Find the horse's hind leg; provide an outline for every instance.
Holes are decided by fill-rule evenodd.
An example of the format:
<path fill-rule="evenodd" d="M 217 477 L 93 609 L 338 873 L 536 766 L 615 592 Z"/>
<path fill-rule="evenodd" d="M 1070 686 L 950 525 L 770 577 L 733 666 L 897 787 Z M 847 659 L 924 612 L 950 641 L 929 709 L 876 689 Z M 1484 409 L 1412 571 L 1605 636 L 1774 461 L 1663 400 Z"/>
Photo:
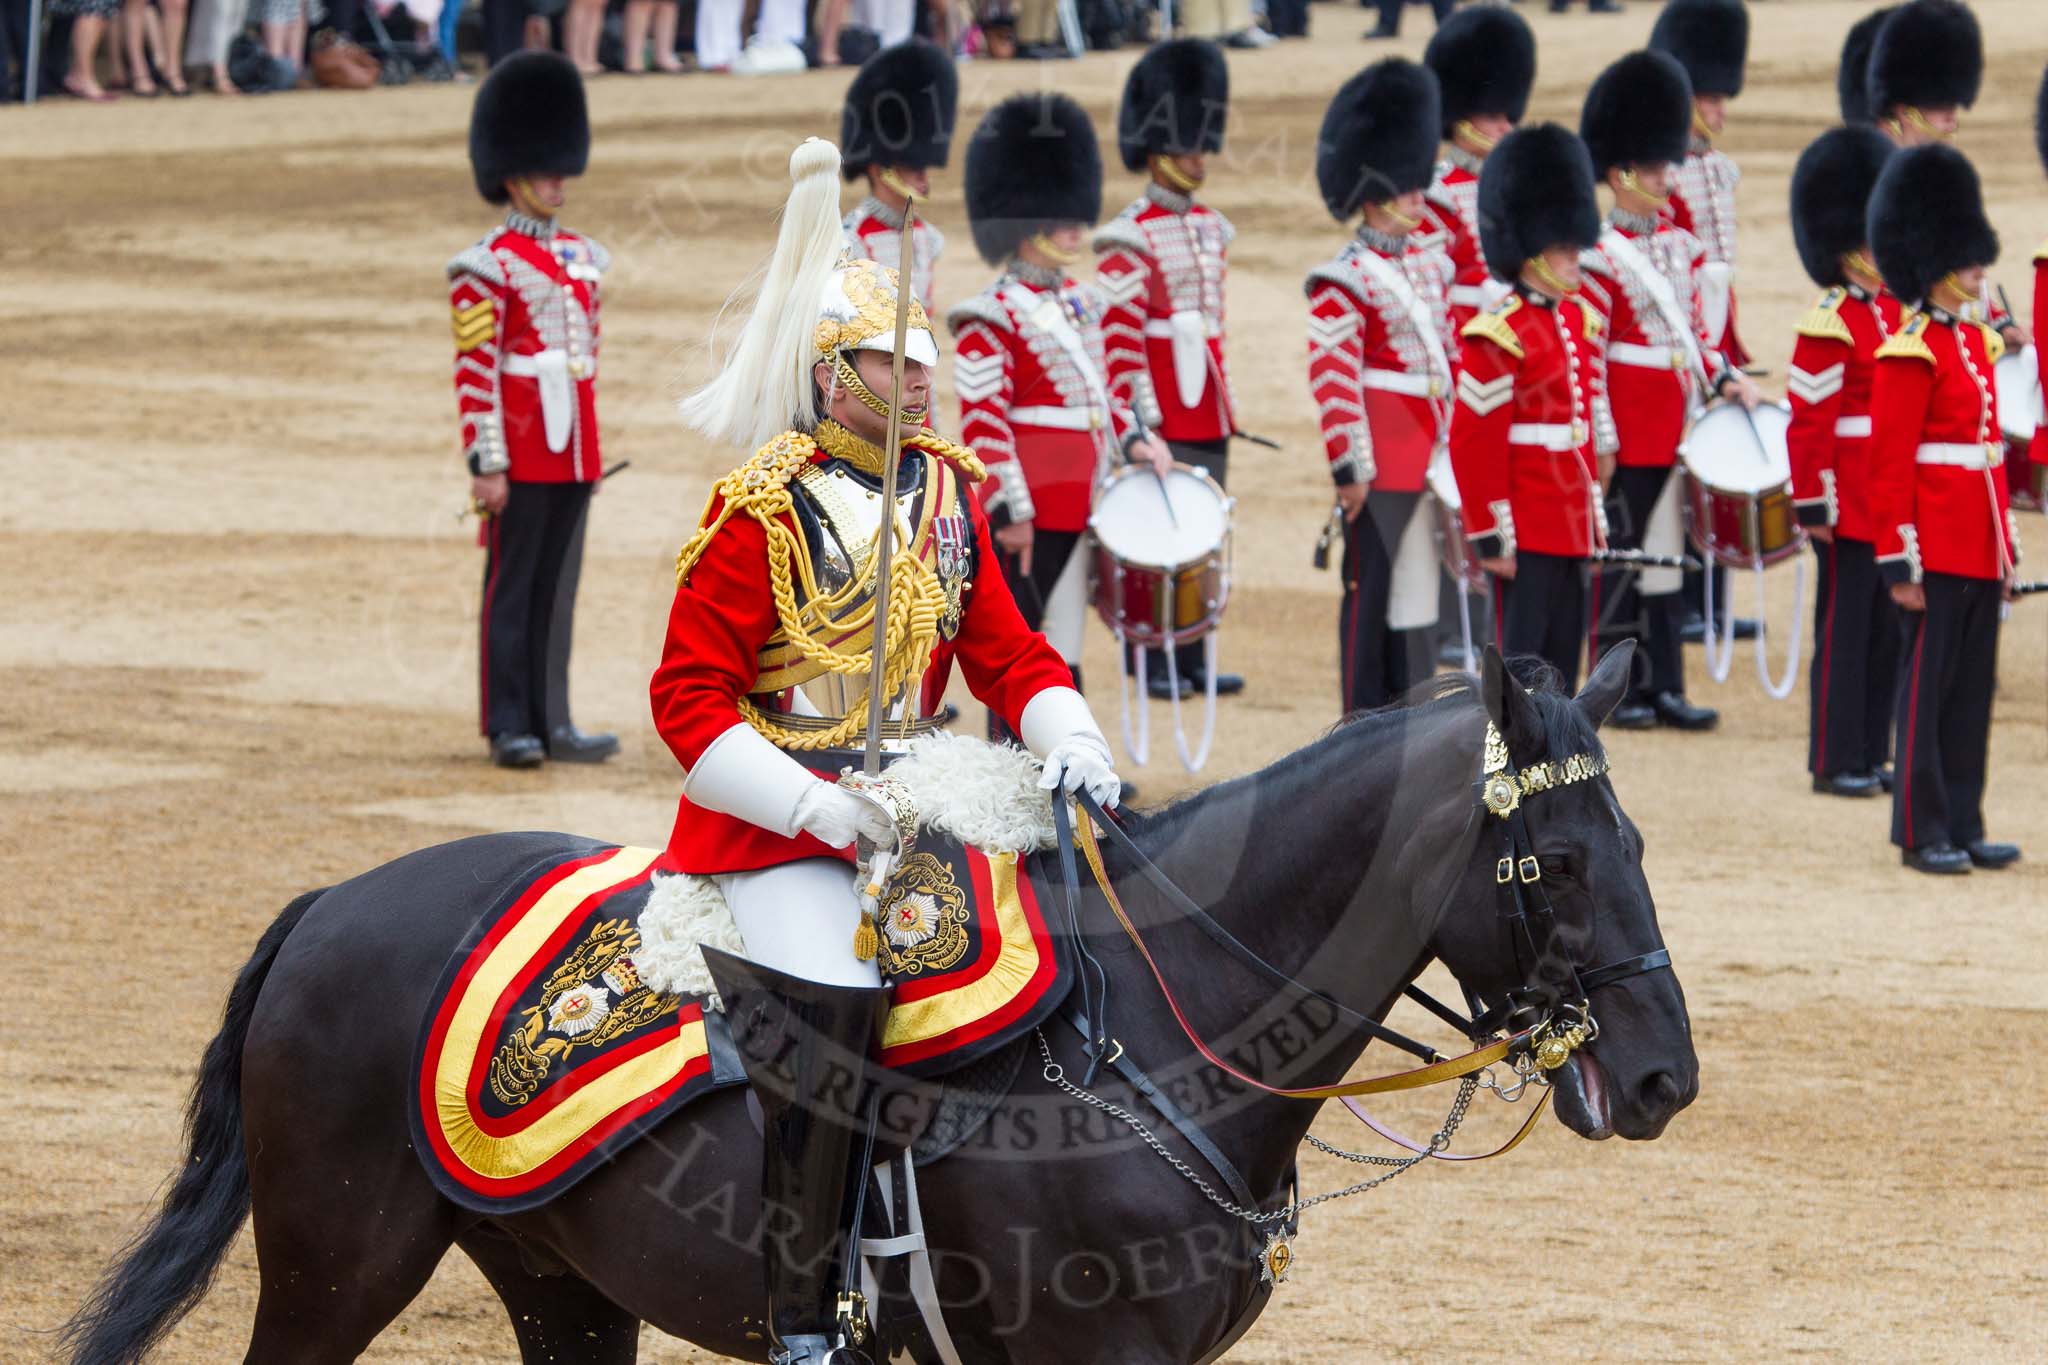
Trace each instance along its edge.
<path fill-rule="evenodd" d="M 502 1300 L 510 1317 L 525 1365 L 554 1365 L 571 1360 L 592 1365 L 632 1365 L 636 1361 L 640 1322 L 578 1275 L 542 1253 L 528 1252 L 509 1234 L 482 1224 L 457 1238 L 462 1249 L 477 1264 Z"/>
<path fill-rule="evenodd" d="M 259 1300 L 246 1361 L 303 1365 L 354 1361 L 420 1292 L 454 1240 L 464 1213 L 439 1195 L 407 1152 L 396 1153 L 405 1163 L 363 1158 L 356 1166 L 321 1170 L 311 1162 L 292 1163 L 281 1150 L 289 1141 L 269 1147 L 251 1142 L 253 1224 L 260 1279 Z"/>

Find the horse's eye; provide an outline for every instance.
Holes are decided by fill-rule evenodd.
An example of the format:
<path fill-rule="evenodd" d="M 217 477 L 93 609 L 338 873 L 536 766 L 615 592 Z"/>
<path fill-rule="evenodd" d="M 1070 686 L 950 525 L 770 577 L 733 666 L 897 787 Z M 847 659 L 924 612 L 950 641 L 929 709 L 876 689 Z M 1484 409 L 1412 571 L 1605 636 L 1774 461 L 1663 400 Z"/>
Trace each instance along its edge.
<path fill-rule="evenodd" d="M 1563 855 L 1546 855 L 1539 859 L 1543 875 L 1548 879 L 1560 881 L 1572 880 L 1569 862 Z"/>

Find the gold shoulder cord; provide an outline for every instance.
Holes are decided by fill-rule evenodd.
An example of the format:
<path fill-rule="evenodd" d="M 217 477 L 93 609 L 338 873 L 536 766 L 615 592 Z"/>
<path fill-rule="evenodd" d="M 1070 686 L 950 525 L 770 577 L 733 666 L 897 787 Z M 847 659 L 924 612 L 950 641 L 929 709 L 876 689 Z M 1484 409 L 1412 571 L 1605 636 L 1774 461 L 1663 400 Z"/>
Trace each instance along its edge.
<path fill-rule="evenodd" d="M 788 483 L 812 459 L 817 447 L 810 437 L 792 430 L 777 437 L 716 484 L 697 529 L 677 557 L 676 583 L 680 589 L 718 531 L 738 512 L 752 517 L 766 532 L 769 578 L 781 630 L 801 656 L 834 675 L 866 675 L 872 667 L 872 649 L 846 653 L 818 640 L 815 630 L 829 622 L 839 638 L 873 638 L 874 564 L 834 594 L 820 593 L 804 545 L 787 520 L 795 510 Z M 883 667 L 884 695 L 894 697 L 924 672 L 939 634 L 939 620 L 947 605 L 946 592 L 934 569 L 915 554 L 892 555 L 888 644 Z M 868 698 L 864 689 L 841 720 L 827 729 L 795 730 L 741 696 L 737 704 L 743 720 L 779 747 L 801 751 L 845 747 L 865 730 Z M 985 469 L 969 450 L 930 433 L 917 433 L 903 443 L 949 461 L 971 482 L 986 478 Z M 724 499 L 715 518 L 710 515 L 713 501 Z M 852 606 L 863 597 L 867 602 L 864 613 Z"/>

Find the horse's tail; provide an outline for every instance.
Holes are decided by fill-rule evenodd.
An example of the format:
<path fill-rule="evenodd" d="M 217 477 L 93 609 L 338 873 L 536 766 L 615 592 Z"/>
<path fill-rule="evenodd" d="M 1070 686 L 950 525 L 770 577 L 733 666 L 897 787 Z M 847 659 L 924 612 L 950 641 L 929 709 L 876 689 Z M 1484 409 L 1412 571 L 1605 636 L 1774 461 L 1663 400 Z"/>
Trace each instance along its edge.
<path fill-rule="evenodd" d="M 116 1258 L 61 1333 L 74 1365 L 125 1365 L 142 1360 L 205 1293 L 249 1211 L 251 1198 L 241 1122 L 241 1070 L 245 1039 L 261 988 L 283 943 L 322 891 L 297 897 L 267 929 L 229 992 L 221 1027 L 205 1051 L 186 1111 L 187 1154 L 156 1214 Z"/>

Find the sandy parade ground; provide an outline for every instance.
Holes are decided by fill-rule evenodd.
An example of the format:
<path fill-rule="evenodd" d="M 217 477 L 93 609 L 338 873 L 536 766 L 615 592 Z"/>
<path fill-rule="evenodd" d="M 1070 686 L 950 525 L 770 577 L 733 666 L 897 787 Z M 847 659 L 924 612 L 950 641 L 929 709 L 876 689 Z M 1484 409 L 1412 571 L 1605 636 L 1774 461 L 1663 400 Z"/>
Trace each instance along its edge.
<path fill-rule="evenodd" d="M 845 74 L 593 82 L 594 156 L 564 221 L 608 244 L 602 401 L 606 458 L 634 462 L 593 504 L 575 664 L 578 721 L 622 732 L 626 752 L 603 768 L 491 769 L 474 730 L 478 555 L 456 448 L 441 263 L 489 225 L 462 153 L 472 86 L 90 107 L 69 99 L 0 114 L 0 337 L 8 415 L 0 448 L 0 967 L 8 1000 L 0 1041 L 0 1360 L 36 1360 L 102 1263 L 139 1222 L 177 1156 L 179 1109 L 230 978 L 286 900 L 422 845 L 477 831 L 547 827 L 647 845 L 665 840 L 680 775 L 647 716 L 675 556 L 712 478 L 735 461 L 681 430 L 672 400 L 708 372 L 710 319 L 763 253 L 794 140 L 835 131 Z M 1505 1161 L 1418 1173 L 1308 1218 L 1294 1278 L 1232 1359 L 1977 1359 L 2039 1358 L 2048 1321 L 2048 1157 L 2028 1054 L 2048 993 L 2048 603 L 2017 604 L 2004 636 L 1989 799 L 1990 829 L 2032 855 L 2013 871 L 1939 883 L 1904 872 L 1885 838 L 1887 807 L 1807 793 L 1804 702 L 1767 699 L 1745 654 L 1720 688 L 1690 651 L 1694 696 L 1725 711 L 1718 735 L 1614 734 L 1615 787 L 1648 838 L 1647 870 L 1689 1003 L 1703 1070 L 1700 1098 L 1656 1143 L 1584 1143 L 1553 1123 Z M 1221 647 L 1250 688 L 1226 703 L 1209 779 L 1255 768 L 1317 735 L 1335 717 L 1334 579 L 1308 563 L 1329 490 L 1303 371 L 1301 277 L 1343 239 L 1313 190 L 1315 127 L 1330 92 L 1371 57 L 1421 51 L 1426 11 L 1395 45 L 1360 44 L 1361 10 L 1317 5 L 1315 39 L 1232 56 L 1233 128 L 1206 196 L 1239 226 L 1230 279 L 1230 361 L 1246 424 L 1286 449 L 1237 449 L 1236 588 Z M 1741 329 L 1780 393 L 1795 319 L 1814 294 L 1791 252 L 1784 185 L 1797 150 L 1835 118 L 1834 54 L 1860 2 L 1758 0 L 1748 80 L 1724 143 L 1742 164 Z M 1979 0 L 1990 64 L 1959 144 L 1978 164 L 2006 250 L 1997 274 L 2026 312 L 2032 249 L 2048 232 L 2048 193 L 2029 127 L 2048 34 L 2039 0 Z M 457 1254 L 367 1358 L 383 1361 L 499 1360 L 514 1352 L 501 1306 Z M 1637 0 L 1617 19 L 1527 11 L 1540 39 L 1535 116 L 1571 121 L 1593 73 L 1647 35 L 1655 6 Z M 1066 63 L 963 66 L 962 132 L 1000 95 L 1046 82 L 1080 97 L 1105 129 L 1135 49 Z M 256 1295 L 247 1235 L 164 1358 L 208 1362 L 241 1355 Z M 981 286 L 960 201 L 957 155 L 929 210 L 952 239 L 937 286 L 942 306 Z M 1161 743 L 1131 775 L 1153 801 L 1191 783 Z M 1113 732 L 1113 650 L 1091 626 L 1095 709 Z M 1793 569 L 1770 575 L 1772 625 L 1790 620 Z M 1349 1181 L 1335 1162 L 1304 1154 L 1307 1191 Z M 1386 1106 L 1411 1129 L 1434 1126 L 1435 1097 Z M 649 1330 L 643 1360 L 710 1359 Z M 2021 538 L 2048 559 L 2048 523 L 2022 516 Z M 1339 1143 L 1363 1137 L 1339 1110 L 1317 1129 Z M 1471 1129 L 1503 1136 L 1509 1117 L 1480 1107 Z M 1113 210 L 1138 188 L 1118 170 L 1104 197 Z"/>

